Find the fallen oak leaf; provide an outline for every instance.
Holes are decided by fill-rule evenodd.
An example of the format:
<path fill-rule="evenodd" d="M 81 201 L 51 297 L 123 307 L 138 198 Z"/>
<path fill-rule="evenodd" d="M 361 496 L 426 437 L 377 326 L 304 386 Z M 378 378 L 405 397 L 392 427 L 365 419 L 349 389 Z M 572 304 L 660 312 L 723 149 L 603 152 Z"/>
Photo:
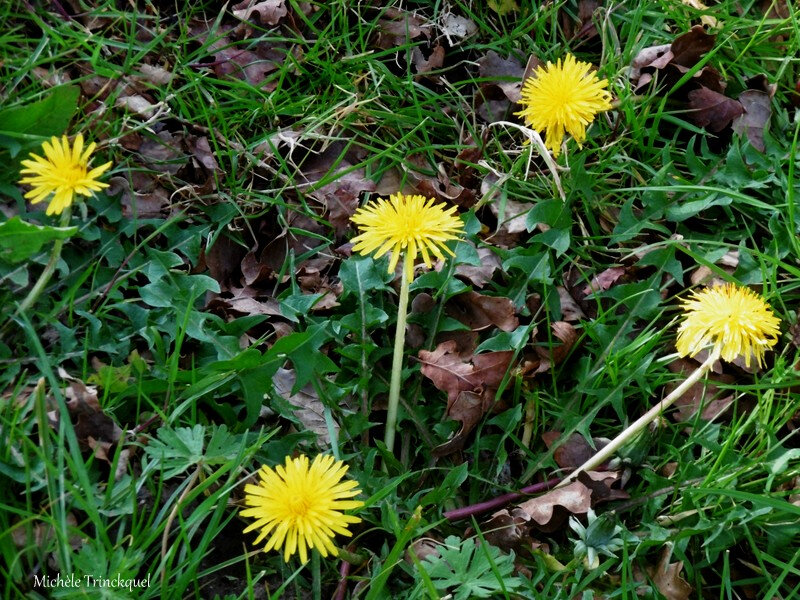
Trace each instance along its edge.
<path fill-rule="evenodd" d="M 560 528 L 570 514 L 577 515 L 587 514 L 591 506 L 591 490 L 585 485 L 579 481 L 575 481 L 566 486 L 552 490 L 544 494 L 521 503 L 517 508 L 522 512 L 516 514 L 522 518 L 527 518 L 534 523 L 537 528 L 545 532 L 553 532 Z"/>

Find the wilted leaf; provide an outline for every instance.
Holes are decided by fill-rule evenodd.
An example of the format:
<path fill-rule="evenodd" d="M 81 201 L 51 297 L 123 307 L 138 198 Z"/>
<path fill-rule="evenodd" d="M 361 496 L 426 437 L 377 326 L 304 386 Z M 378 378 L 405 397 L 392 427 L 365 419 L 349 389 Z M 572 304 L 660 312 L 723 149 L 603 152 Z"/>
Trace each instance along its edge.
<path fill-rule="evenodd" d="M 330 434 L 325 417 L 324 407 L 312 385 L 308 384 L 293 394 L 292 390 L 296 382 L 296 373 L 292 370 L 279 368 L 273 377 L 272 381 L 275 391 L 293 406 L 297 407 L 294 414 L 308 430 L 316 434 L 318 445 L 322 447 L 330 446 Z M 339 433 L 339 425 L 332 421 L 335 434 Z"/>
<path fill-rule="evenodd" d="M 557 290 L 559 295 L 562 319 L 567 322 L 576 322 L 587 317 L 564 286 L 557 286 Z"/>
<path fill-rule="evenodd" d="M 70 376 L 63 369 L 59 369 L 59 375 L 68 381 L 68 385 L 64 392 L 70 420 L 72 422 L 74 431 L 81 448 L 93 450 L 98 458 L 111 462 L 114 453 L 110 451 L 111 446 L 119 442 L 122 435 L 122 430 L 115 421 L 106 415 L 99 404 L 96 387 L 88 386 L 81 381 Z M 57 410 L 48 414 L 52 422 L 57 424 L 59 417 Z"/>
<path fill-rule="evenodd" d="M 535 523 L 538 529 L 547 532 L 555 531 L 562 526 L 569 515 L 586 514 L 591 507 L 591 490 L 581 482 L 576 481 L 566 486 L 552 490 L 522 503 L 518 507 L 527 517 Z"/>
<path fill-rule="evenodd" d="M 595 448 L 592 447 L 581 434 L 574 432 L 569 437 L 569 438 L 560 444 L 553 453 L 553 457 L 560 468 L 571 470 L 580 467 L 598 451 L 605 445 L 595 439 Z M 549 431 L 542 434 L 541 436 L 548 449 L 561 437 L 562 433 L 558 431 Z"/>
<path fill-rule="evenodd" d="M 719 387 L 710 382 L 730 384 L 736 380 L 733 376 L 725 374 L 708 373 L 707 381 L 701 381 L 691 386 L 675 403 L 677 409 L 676 417 L 679 422 L 689 422 L 693 419 L 696 412 L 702 408 L 701 418 L 709 421 L 719 416 L 732 404 L 735 398 L 734 394 L 719 398 Z M 679 375 L 684 378 L 696 368 L 696 363 L 685 359 L 676 359 L 667 365 L 670 371 Z M 680 381 L 666 385 L 665 393 L 669 393 L 682 382 Z"/>
<path fill-rule="evenodd" d="M 495 392 L 509 367 L 514 353 L 509 351 L 483 353 L 471 357 L 461 357 L 457 351 L 457 344 L 453 339 L 439 344 L 433 352 L 422 350 L 419 353 L 422 374 L 430 379 L 437 388 L 447 393 L 448 399 L 447 416 L 462 423 L 462 427 L 453 438 L 433 451 L 435 455 L 442 456 L 460 449 L 469 433 L 491 407 L 494 401 Z"/>
<path fill-rule="evenodd" d="M 379 33 L 376 44 L 379 48 L 386 50 L 395 47 L 404 45 L 422 35 L 430 39 L 432 25 L 416 15 L 394 8 L 390 8 L 385 11 L 385 18 L 378 20 Z"/>
<path fill-rule="evenodd" d="M 741 103 L 706 87 L 702 86 L 697 89 L 690 91 L 688 95 L 689 101 L 689 111 L 686 115 L 689 120 L 700 127 L 704 127 L 714 133 L 719 133 L 729 125 L 732 121 L 743 113 L 744 109 Z"/>
<path fill-rule="evenodd" d="M 521 63 L 512 56 L 506 59 L 503 58 L 493 50 L 489 50 L 482 58 L 478 59 L 479 71 L 479 77 L 487 79 L 498 80 L 492 84 L 501 89 L 509 101 L 514 102 L 518 102 L 521 96 L 522 80 L 525 70 Z"/>
<path fill-rule="evenodd" d="M 455 275 L 462 277 L 475 287 L 481 288 L 491 281 L 495 271 L 501 267 L 501 262 L 496 253 L 487 247 L 481 247 L 476 250 L 481 263 L 479 266 L 464 264 L 459 264 L 456 268 Z"/>
<path fill-rule="evenodd" d="M 584 287 L 583 292 L 584 295 L 588 295 L 595 292 L 607 290 L 615 284 L 619 279 L 625 275 L 626 271 L 625 267 L 610 267 L 593 277 L 592 281 Z"/>
<path fill-rule="evenodd" d="M 465 324 L 473 331 L 479 331 L 494 325 L 504 331 L 514 331 L 519 325 L 519 321 L 515 314 L 515 308 L 513 303 L 509 298 L 485 296 L 473 291 L 455 296 L 448 301 L 445 310 L 447 315 L 452 317 Z"/>
<path fill-rule="evenodd" d="M 285 0 L 245 0 L 232 6 L 232 11 L 234 16 L 242 20 L 248 20 L 254 12 L 257 14 L 259 23 L 267 25 L 276 25 L 280 19 L 287 15 L 287 9 L 285 5 Z"/>
<path fill-rule="evenodd" d="M 412 58 L 417 74 L 424 74 L 428 72 L 442 67 L 445 56 L 445 51 L 443 46 L 437 44 L 426 59 L 420 47 L 415 47 L 412 51 Z"/>
<path fill-rule="evenodd" d="M 647 571 L 659 592 L 668 600 L 689 600 L 693 591 L 693 587 L 680 575 L 683 568 L 683 562 L 669 563 L 671 556 L 671 548 L 665 547 L 661 555 L 658 565 L 655 567 L 648 567 Z"/>
<path fill-rule="evenodd" d="M 448 42 L 453 45 L 452 37 L 465 39 L 476 33 L 478 29 L 477 25 L 472 21 L 462 16 L 457 15 L 451 12 L 448 12 L 441 17 L 441 23 L 440 28 L 443 34 L 448 38 Z"/>
<path fill-rule="evenodd" d="M 771 116 L 771 100 L 768 93 L 757 90 L 745 90 L 738 97 L 744 111 L 739 117 L 734 120 L 732 125 L 734 132 L 740 135 L 744 134 L 755 149 L 765 152 L 764 132 Z"/>
<path fill-rule="evenodd" d="M 569 353 L 577 339 L 577 333 L 572 325 L 564 321 L 556 321 L 551 324 L 551 329 L 553 336 L 562 342 L 560 345 L 536 346 L 535 349 L 542 361 L 537 372 L 543 372 L 550 368 L 561 363 Z"/>

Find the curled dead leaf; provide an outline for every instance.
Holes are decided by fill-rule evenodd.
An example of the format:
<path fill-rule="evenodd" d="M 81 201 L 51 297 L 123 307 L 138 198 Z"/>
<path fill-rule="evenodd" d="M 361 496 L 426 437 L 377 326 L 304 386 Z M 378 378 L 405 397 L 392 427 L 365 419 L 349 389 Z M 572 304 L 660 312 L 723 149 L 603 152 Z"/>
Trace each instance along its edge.
<path fill-rule="evenodd" d="M 486 296 L 472 291 L 452 297 L 447 303 L 445 309 L 446 314 L 466 325 L 473 331 L 480 331 L 495 326 L 504 331 L 514 331 L 519 325 L 519 320 L 516 316 L 514 304 L 509 298 L 501 297 Z"/>
<path fill-rule="evenodd" d="M 296 373 L 292 370 L 279 368 L 272 380 L 275 391 L 288 402 L 297 408 L 293 414 L 299 419 L 306 428 L 317 436 L 317 444 L 323 448 L 330 446 L 330 434 L 325 416 L 324 406 L 315 391 L 313 385 L 308 384 L 293 394 L 292 390 L 296 381 Z M 333 421 L 334 434 L 338 434 L 339 426 Z"/>

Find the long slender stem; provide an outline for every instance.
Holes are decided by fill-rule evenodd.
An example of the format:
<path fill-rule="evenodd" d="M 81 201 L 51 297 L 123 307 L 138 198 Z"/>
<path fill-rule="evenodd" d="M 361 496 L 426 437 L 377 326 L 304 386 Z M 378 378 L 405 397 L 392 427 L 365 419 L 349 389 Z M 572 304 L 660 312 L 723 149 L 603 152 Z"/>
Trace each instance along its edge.
<path fill-rule="evenodd" d="M 561 478 L 553 478 L 546 481 L 530 485 L 523 488 L 518 492 L 512 492 L 475 504 L 444 512 L 443 514 L 448 520 L 453 521 L 484 513 L 501 507 L 513 501 L 521 498 L 525 495 L 540 493 L 548 490 L 556 486 L 561 480 Z"/>
<path fill-rule="evenodd" d="M 624 430 L 620 434 L 555 487 L 562 487 L 576 480 L 578 474 L 595 468 L 609 458 L 621 447 L 630 440 L 677 400 L 681 397 L 710 370 L 715 361 L 720 357 L 718 351 L 712 351 L 706 360 L 681 383 L 677 388 Z"/>
<path fill-rule="evenodd" d="M 54 243 L 49 260 L 36 283 L 25 298 L 20 304 L 16 313 L 26 312 L 36 301 L 48 283 L 54 272 L 61 255 L 62 248 L 64 244 L 64 239 L 56 239 Z M 67 207 L 62 213 L 60 223 L 60 227 L 66 227 L 69 223 L 71 215 L 71 208 Z"/>
<path fill-rule="evenodd" d="M 405 255 L 403 265 L 396 328 L 389 396 L 384 441 L 388 451 L 393 452 L 400 392 L 401 379 L 403 364 L 403 357 L 410 283 L 408 273 L 409 269 L 406 262 L 410 259 Z"/>

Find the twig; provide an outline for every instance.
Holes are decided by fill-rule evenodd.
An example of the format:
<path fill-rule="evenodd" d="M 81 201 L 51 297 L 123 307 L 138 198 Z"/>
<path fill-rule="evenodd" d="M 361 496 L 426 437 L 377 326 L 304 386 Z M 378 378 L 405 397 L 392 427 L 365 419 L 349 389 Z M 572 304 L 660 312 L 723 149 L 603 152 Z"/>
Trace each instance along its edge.
<path fill-rule="evenodd" d="M 445 512 L 444 515 L 448 520 L 453 521 L 484 513 L 501 507 L 526 495 L 534 494 L 549 490 L 561 482 L 562 478 L 554 478 L 522 488 L 519 492 L 513 492 L 502 495 L 489 500 L 464 507 Z"/>

